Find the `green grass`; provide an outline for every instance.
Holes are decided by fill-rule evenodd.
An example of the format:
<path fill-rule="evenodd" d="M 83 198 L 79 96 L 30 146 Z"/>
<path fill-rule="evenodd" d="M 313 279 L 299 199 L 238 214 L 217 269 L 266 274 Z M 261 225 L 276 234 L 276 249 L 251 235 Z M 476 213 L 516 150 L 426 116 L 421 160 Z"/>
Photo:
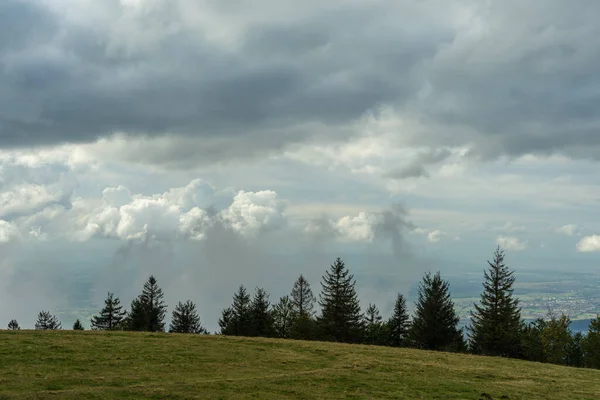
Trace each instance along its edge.
<path fill-rule="evenodd" d="M 2 331 L 0 335 L 0 399 L 125 399 L 138 398 L 161 399 L 332 399 L 336 398 L 367 399 L 600 399 L 600 371 L 570 368 L 513 360 L 403 349 L 312 342 L 188 335 L 131 333 Z"/>

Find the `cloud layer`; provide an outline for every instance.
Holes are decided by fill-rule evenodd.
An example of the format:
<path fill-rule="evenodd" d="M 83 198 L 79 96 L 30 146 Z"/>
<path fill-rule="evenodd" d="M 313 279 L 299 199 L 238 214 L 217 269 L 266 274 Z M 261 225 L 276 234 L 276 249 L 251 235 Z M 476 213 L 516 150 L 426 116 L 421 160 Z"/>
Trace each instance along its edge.
<path fill-rule="evenodd" d="M 8 0 L 3 3 L 0 24 L 7 33 L 0 42 L 0 147 L 92 142 L 110 140 L 123 157 L 150 163 L 176 164 L 213 162 L 273 152 L 299 142 L 348 140 L 366 133 L 365 119 L 374 121 L 378 129 L 394 133 L 397 146 L 465 147 L 482 159 L 508 155 L 563 153 L 571 156 L 597 159 L 600 155 L 599 119 L 595 105 L 600 99 L 600 58 L 592 40 L 600 31 L 594 17 L 600 10 L 600 3 L 585 0 L 578 8 L 559 0 L 547 0 L 542 10 L 537 4 L 514 1 L 361 1 L 305 2 L 301 5 L 287 1 L 260 0 L 249 5 L 186 0 L 94 1 L 66 0 L 61 2 Z M 427 176 L 427 156 L 419 162 L 388 171 L 390 178 Z M 119 146 L 129 135 L 137 135 L 141 146 Z M 444 155 L 438 152 L 429 162 Z"/>

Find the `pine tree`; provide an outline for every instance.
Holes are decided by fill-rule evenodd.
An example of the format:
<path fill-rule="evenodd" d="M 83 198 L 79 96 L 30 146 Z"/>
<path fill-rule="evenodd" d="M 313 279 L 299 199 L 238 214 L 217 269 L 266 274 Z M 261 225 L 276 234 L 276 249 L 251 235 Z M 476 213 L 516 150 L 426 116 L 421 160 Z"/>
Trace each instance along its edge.
<path fill-rule="evenodd" d="M 291 300 L 295 311 L 298 316 L 303 315 L 307 316 L 312 317 L 314 313 L 314 305 L 316 300 L 309 284 L 302 274 L 301 274 L 294 284 L 291 294 Z"/>
<path fill-rule="evenodd" d="M 9 321 L 8 326 L 8 330 L 19 330 L 21 329 L 17 321 L 18 320 L 13 319 Z"/>
<path fill-rule="evenodd" d="M 486 355 L 516 357 L 521 355 L 520 342 L 521 314 L 517 299 L 513 297 L 514 271 L 509 270 L 504 261 L 504 252 L 498 247 L 494 253 L 493 262 L 488 261 L 489 269 L 484 272 L 484 290 L 481 296 L 480 304 L 474 304 L 475 310 L 471 312 L 470 344 L 472 351 Z"/>
<path fill-rule="evenodd" d="M 274 335 L 273 318 L 271 311 L 271 305 L 269 301 L 269 295 L 263 288 L 256 288 L 256 292 L 251 304 L 250 309 L 252 317 L 252 329 L 251 333 L 253 336 L 270 337 Z"/>
<path fill-rule="evenodd" d="M 79 330 L 83 331 L 84 329 L 84 328 L 80 320 L 78 318 L 73 325 L 73 330 Z"/>
<path fill-rule="evenodd" d="M 364 343 L 374 345 L 381 345 L 385 343 L 385 341 L 383 337 L 384 325 L 379 309 L 373 304 L 369 304 L 365 312 L 364 321 L 365 330 L 364 335 Z"/>
<path fill-rule="evenodd" d="M 58 330 L 62 329 L 61 324 L 57 317 L 51 314 L 47 311 L 41 311 L 38 315 L 37 319 L 35 323 L 35 330 Z"/>
<path fill-rule="evenodd" d="M 325 339 L 335 341 L 353 343 L 360 342 L 362 338 L 363 328 L 362 317 L 358 298 L 355 289 L 355 282 L 341 259 L 337 258 L 333 264 L 323 277 L 322 286 L 322 290 L 319 303 L 322 308 L 322 313 L 319 319 L 319 324 Z"/>
<path fill-rule="evenodd" d="M 408 334 L 410 326 L 409 321 L 409 316 L 407 311 L 406 300 L 402 294 L 398 293 L 394 307 L 393 313 L 388 322 L 389 344 L 396 347 L 403 346 L 406 344 Z"/>
<path fill-rule="evenodd" d="M 152 274 L 145 283 L 141 294 L 131 302 L 131 310 L 126 319 L 126 325 L 129 330 L 138 331 L 162 332 L 166 329 L 164 320 L 167 306 L 164 303 L 162 289 L 158 286 L 157 281 Z"/>
<path fill-rule="evenodd" d="M 449 288 L 449 284 L 441 278 L 440 274 L 438 271 L 433 277 L 428 272 L 424 277 L 419 289 L 418 298 L 414 317 L 410 331 L 410 339 L 413 345 L 419 348 L 431 350 L 457 350 L 462 347 L 464 342 L 461 331 L 456 328 L 460 318 L 455 314 L 454 305 L 450 297 Z"/>
<path fill-rule="evenodd" d="M 274 305 L 272 310 L 274 331 L 277 338 L 289 338 L 291 333 L 292 327 L 296 319 L 296 315 L 294 306 L 289 296 L 283 296 L 276 305 Z"/>
<path fill-rule="evenodd" d="M 169 332 L 176 333 L 185 333 L 200 334 L 207 333 L 206 329 L 201 326 L 200 319 L 196 309 L 196 305 L 190 300 L 188 300 L 184 303 L 179 302 L 173 311 Z"/>
<path fill-rule="evenodd" d="M 123 307 L 120 303 L 120 299 L 110 292 L 108 292 L 104 307 L 100 312 L 100 314 L 91 318 L 91 330 L 116 330 L 121 328 L 121 325 L 127 313 L 122 309 Z"/>

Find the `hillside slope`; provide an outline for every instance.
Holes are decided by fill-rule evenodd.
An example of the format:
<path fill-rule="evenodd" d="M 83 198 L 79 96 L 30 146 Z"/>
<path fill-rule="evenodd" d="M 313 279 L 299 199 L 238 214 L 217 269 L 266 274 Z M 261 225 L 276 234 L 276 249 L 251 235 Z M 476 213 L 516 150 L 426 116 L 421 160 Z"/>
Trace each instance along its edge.
<path fill-rule="evenodd" d="M 249 398 L 272 399 L 332 399 L 337 398 L 374 399 L 600 399 L 600 371 L 570 368 L 512 360 L 412 350 L 311 342 L 187 335 L 131 333 L 2 331 L 0 335 L 0 399 L 114 399 L 129 398 L 178 399 L 231 399 Z"/>

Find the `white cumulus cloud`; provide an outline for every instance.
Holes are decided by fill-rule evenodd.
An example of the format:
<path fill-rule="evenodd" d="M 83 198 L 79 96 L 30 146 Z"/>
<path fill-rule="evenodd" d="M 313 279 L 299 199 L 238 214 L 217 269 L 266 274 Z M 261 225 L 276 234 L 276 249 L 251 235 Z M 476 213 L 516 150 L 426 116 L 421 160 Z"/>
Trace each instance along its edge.
<path fill-rule="evenodd" d="M 600 235 L 593 235 L 587 236 L 582 238 L 576 245 L 577 251 L 582 252 L 595 252 L 600 251 Z"/>
<path fill-rule="evenodd" d="M 264 229 L 281 227 L 285 221 L 285 216 L 284 211 L 286 203 L 278 198 L 276 192 L 268 190 L 264 191 L 254 192 L 239 191 L 235 197 L 231 205 L 226 209 L 221 212 L 221 217 L 236 232 L 246 235 L 254 235 Z"/>
<path fill-rule="evenodd" d="M 499 236 L 496 241 L 498 245 L 507 250 L 520 251 L 526 249 L 527 243 L 515 237 Z"/>

